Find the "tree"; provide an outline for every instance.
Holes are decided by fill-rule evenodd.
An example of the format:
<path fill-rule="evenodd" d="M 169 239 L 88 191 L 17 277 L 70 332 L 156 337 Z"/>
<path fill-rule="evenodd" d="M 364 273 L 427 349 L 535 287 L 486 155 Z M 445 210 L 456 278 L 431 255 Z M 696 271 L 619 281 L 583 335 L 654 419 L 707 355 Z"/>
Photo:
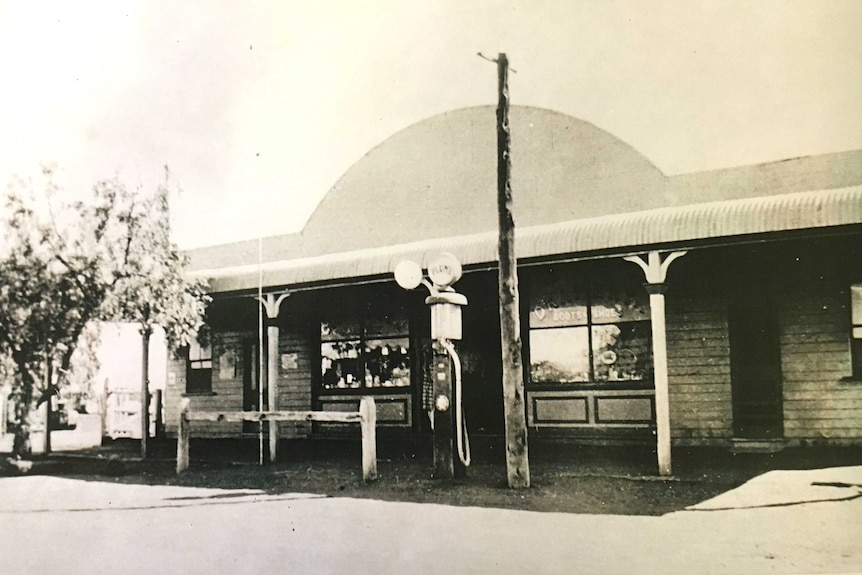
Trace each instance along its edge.
<path fill-rule="evenodd" d="M 29 421 L 37 390 L 50 394 L 67 381 L 73 355 L 79 343 L 93 340 L 81 337 L 89 323 L 100 320 L 152 318 L 153 322 L 165 326 L 172 344 L 187 338 L 199 328 L 206 301 L 200 283 L 185 281 L 180 273 L 184 262 L 182 255 L 167 239 L 167 227 L 167 187 L 161 185 L 155 194 L 129 190 L 116 178 L 96 183 L 86 201 L 61 202 L 51 169 L 43 169 L 40 195 L 35 194 L 32 180 L 18 180 L 7 195 L 7 239 L 0 261 L 0 351 L 10 356 L 16 368 L 11 397 L 15 406 L 13 456 L 24 457 L 31 453 Z M 139 310 L 156 309 L 151 315 Z"/>
<path fill-rule="evenodd" d="M 165 183 L 159 187 L 155 195 L 144 204 L 147 216 L 146 225 L 135 231 L 127 255 L 127 272 L 119 278 L 114 288 L 108 295 L 105 307 L 106 316 L 113 320 L 139 323 L 141 327 L 142 344 L 141 419 L 141 456 L 146 459 L 149 430 L 149 340 L 155 326 L 164 328 L 169 347 L 176 350 L 189 344 L 192 338 L 205 338 L 203 318 L 209 298 L 205 293 L 204 280 L 185 278 L 183 271 L 187 264 L 187 258 L 170 239 L 170 224 L 167 168 Z"/>
<path fill-rule="evenodd" d="M 76 202 L 61 212 L 62 219 L 55 218 L 52 204 L 58 191 L 51 179 L 51 170 L 45 169 L 42 174 L 45 179 L 41 197 L 37 199 L 30 189 L 32 182 L 18 181 L 7 197 L 8 220 L 5 255 L 0 262 L 0 273 L 4 284 L 0 290 L 0 345 L 12 359 L 16 367 L 11 397 L 16 409 L 11 427 L 14 433 L 13 454 L 19 457 L 30 454 L 29 421 L 35 393 L 41 383 L 41 392 L 50 394 L 53 382 L 45 377 L 51 371 L 61 379 L 67 370 L 78 339 L 87 323 L 95 318 L 114 277 L 112 262 L 118 260 L 121 231 L 109 225 L 111 221 L 126 222 L 128 207 L 117 201 L 115 186 L 101 185 L 94 189 L 95 200 L 91 206 Z"/>

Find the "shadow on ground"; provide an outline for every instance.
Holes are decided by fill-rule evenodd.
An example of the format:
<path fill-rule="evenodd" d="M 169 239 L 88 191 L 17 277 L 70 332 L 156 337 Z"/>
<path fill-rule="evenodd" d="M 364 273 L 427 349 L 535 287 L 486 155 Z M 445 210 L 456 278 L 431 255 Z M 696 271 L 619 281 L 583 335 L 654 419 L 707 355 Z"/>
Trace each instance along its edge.
<path fill-rule="evenodd" d="M 76 454 L 55 454 L 35 460 L 29 474 L 47 474 L 86 480 L 148 485 L 172 485 L 232 489 L 258 489 L 272 494 L 299 493 L 462 506 L 474 506 L 550 512 L 631 515 L 661 515 L 686 508 L 738 487 L 749 479 L 774 469 L 807 469 L 862 464 L 862 449 L 821 447 L 786 449 L 776 453 L 754 453 L 734 454 L 725 449 L 709 448 L 674 449 L 674 475 L 668 479 L 656 476 L 655 451 L 647 447 L 607 447 L 575 446 L 552 442 L 531 442 L 529 451 L 532 488 L 514 491 L 506 486 L 506 469 L 502 442 L 492 439 L 474 441 L 474 457 L 465 477 L 453 480 L 434 480 L 430 445 L 399 442 L 381 442 L 378 446 L 379 480 L 366 484 L 361 479 L 359 442 L 346 440 L 332 441 L 310 440 L 285 442 L 280 446 L 281 462 L 258 466 L 259 449 L 257 441 L 193 441 L 191 469 L 178 477 L 175 473 L 175 442 L 155 442 L 150 459 L 140 460 L 138 441 L 116 441 Z"/>

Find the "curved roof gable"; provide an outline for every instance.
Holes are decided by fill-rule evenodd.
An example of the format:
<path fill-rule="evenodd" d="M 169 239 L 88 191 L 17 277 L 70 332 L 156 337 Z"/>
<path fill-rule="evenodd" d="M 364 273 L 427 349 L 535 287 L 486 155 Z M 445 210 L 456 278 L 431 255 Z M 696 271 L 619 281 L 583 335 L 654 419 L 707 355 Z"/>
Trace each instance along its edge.
<path fill-rule="evenodd" d="M 314 255 L 496 230 L 497 146 L 495 106 L 483 106 L 456 110 L 426 119 L 393 135 L 356 162 L 328 192 L 301 232 L 303 255 Z M 652 208 L 667 204 L 660 196 L 666 179 L 658 169 L 632 147 L 594 125 L 558 112 L 516 105 L 510 109 L 515 216 L 517 225 L 538 225 Z"/>
<path fill-rule="evenodd" d="M 262 262 L 279 262 L 339 254 L 351 258 L 361 251 L 476 235 L 496 230 L 496 111 L 491 105 L 451 111 L 422 121 L 388 138 L 352 166 L 325 196 L 301 233 L 264 238 L 260 246 L 256 240 L 190 250 L 192 270 L 228 268 L 258 261 L 259 248 Z M 667 177 L 629 145 L 593 125 L 567 115 L 543 109 L 516 106 L 511 109 L 514 215 L 518 228 L 585 222 L 608 217 L 631 224 L 638 212 L 689 207 L 678 213 L 694 213 L 709 202 L 739 201 L 745 210 L 758 210 L 746 200 L 775 198 L 776 206 L 785 206 L 779 196 L 810 192 L 815 197 L 830 197 L 827 191 L 862 187 L 862 149 Z M 686 226 L 686 239 L 706 238 L 743 233 L 736 226 L 694 217 Z M 858 195 L 845 199 L 852 223 L 829 212 L 834 221 L 812 223 L 799 219 L 794 226 L 826 226 L 862 223 L 853 207 Z M 603 247 L 626 246 L 634 237 L 626 228 Z M 783 215 L 770 211 L 770 230 L 786 229 L 774 221 Z"/>

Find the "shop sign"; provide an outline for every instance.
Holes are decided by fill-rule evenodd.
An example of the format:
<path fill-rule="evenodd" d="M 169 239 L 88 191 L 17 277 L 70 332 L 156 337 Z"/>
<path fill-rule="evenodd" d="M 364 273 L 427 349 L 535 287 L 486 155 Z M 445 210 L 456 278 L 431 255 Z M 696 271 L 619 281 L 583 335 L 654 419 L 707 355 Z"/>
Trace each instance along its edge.
<path fill-rule="evenodd" d="M 594 301 L 591 310 L 592 319 L 593 323 L 615 323 L 629 321 L 644 321 L 650 319 L 650 311 L 648 303 L 644 300 L 639 300 L 632 298 L 621 301 Z"/>
<path fill-rule="evenodd" d="M 544 305 L 535 305 L 530 314 L 530 327 L 554 327 L 586 325 L 588 318 L 588 307 L 583 304 L 559 305 L 554 302 L 543 302 Z M 628 321 L 641 321 L 650 319 L 648 306 L 618 304 L 595 304 L 591 306 L 590 311 L 592 323 L 601 324 Z"/>
<path fill-rule="evenodd" d="M 234 352 L 230 350 L 226 350 L 219 358 L 219 380 L 229 380 L 236 377 L 236 358 Z"/>
<path fill-rule="evenodd" d="M 280 361 L 281 365 L 281 370 L 284 371 L 294 370 L 298 369 L 298 353 L 285 353 L 281 355 Z"/>
<path fill-rule="evenodd" d="M 535 306 L 530 314 L 530 327 L 544 327 L 561 326 L 586 325 L 587 321 L 587 307 L 582 305 L 577 305 L 565 307 L 559 307 L 553 303 L 544 306 Z"/>

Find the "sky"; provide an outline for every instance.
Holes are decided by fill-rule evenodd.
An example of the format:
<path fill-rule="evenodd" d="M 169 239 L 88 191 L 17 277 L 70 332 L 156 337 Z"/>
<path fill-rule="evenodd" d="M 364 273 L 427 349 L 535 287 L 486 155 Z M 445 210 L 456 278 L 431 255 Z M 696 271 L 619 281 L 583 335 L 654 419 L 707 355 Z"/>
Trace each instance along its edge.
<path fill-rule="evenodd" d="M 170 167 L 174 238 L 184 249 L 298 231 L 326 192 L 353 163 L 392 134 L 428 117 L 462 107 L 497 103 L 496 66 L 476 55 L 506 53 L 515 72 L 510 77 L 511 103 L 549 108 L 587 120 L 632 145 L 668 175 L 862 148 L 862 3 L 855 1 L 687 1 L 479 0 L 275 1 L 33 1 L 0 0 L 0 184 L 39 173 L 40 164 L 54 165 L 65 190 L 87 189 L 97 180 L 117 176 L 129 186 L 155 187 Z"/>

